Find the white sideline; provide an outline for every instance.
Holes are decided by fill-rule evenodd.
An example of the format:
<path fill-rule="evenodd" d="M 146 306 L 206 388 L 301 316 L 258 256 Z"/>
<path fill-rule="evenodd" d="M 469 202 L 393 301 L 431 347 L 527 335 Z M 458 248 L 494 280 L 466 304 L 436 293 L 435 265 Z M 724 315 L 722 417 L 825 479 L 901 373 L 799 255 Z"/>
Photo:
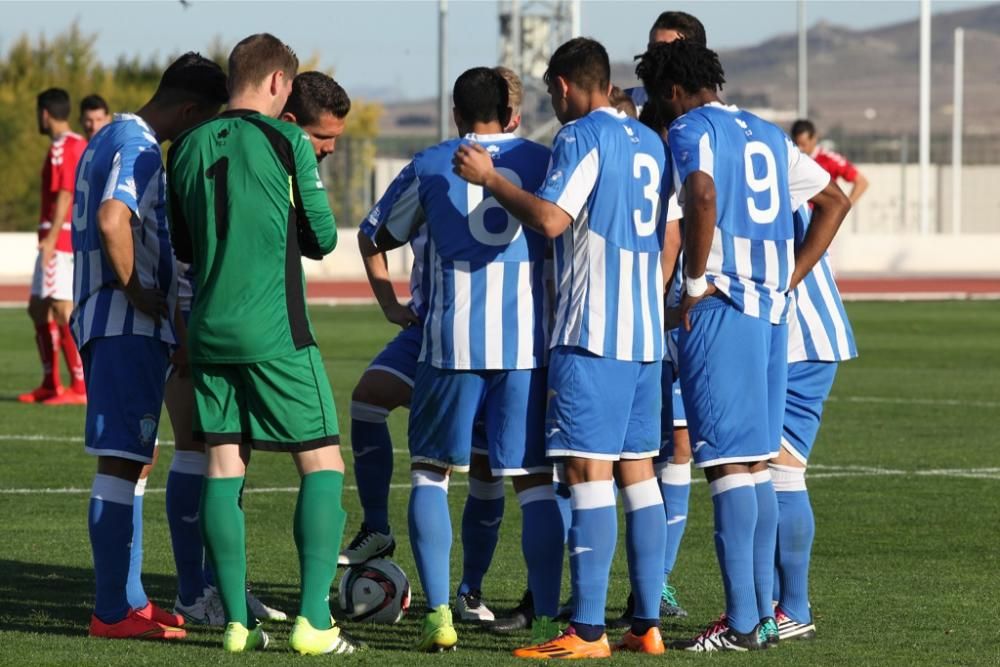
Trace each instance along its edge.
<path fill-rule="evenodd" d="M 1000 468 L 970 468 L 911 470 L 857 466 L 814 465 L 810 467 L 811 472 L 806 476 L 809 481 L 852 477 L 901 476 L 923 477 L 927 476 L 995 480 L 1000 481 Z M 68 487 L 60 488 L 43 488 L 0 488 L 0 495 L 77 495 L 91 493 L 89 488 Z M 299 487 L 246 487 L 245 493 L 257 494 L 298 493 Z M 409 489 L 410 483 L 395 483 L 390 485 L 390 489 Z M 164 488 L 147 487 L 146 494 L 165 493 Z M 467 487 L 468 482 L 457 480 L 450 483 L 450 487 Z M 692 484 L 704 484 L 704 480 L 700 478 L 694 478 Z M 345 485 L 344 489 L 353 491 L 358 488 L 353 485 Z"/>

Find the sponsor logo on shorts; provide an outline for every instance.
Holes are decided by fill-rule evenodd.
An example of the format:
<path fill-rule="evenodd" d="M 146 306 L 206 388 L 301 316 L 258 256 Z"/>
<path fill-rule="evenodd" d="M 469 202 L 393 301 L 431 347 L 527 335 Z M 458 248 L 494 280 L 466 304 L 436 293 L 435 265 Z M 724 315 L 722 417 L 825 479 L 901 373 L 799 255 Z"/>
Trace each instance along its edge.
<path fill-rule="evenodd" d="M 140 443 L 145 446 L 152 445 L 156 437 L 157 427 L 157 420 L 152 414 L 147 414 L 139 421 Z"/>
<path fill-rule="evenodd" d="M 695 453 L 699 451 L 704 445 L 708 444 L 707 441 L 701 440 L 700 440 L 693 444 L 692 452 Z"/>

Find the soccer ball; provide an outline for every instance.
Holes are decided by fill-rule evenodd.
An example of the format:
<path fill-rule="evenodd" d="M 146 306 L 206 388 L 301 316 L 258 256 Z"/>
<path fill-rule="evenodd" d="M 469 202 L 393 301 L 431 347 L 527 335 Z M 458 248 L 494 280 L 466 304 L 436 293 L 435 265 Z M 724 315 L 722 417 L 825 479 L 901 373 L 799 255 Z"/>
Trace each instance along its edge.
<path fill-rule="evenodd" d="M 339 603 L 342 610 L 350 620 L 383 624 L 392 624 L 398 622 L 409 607 L 411 595 L 409 582 L 404 572 L 391 559 L 379 558 L 348 568 L 341 579 L 339 587 Z"/>

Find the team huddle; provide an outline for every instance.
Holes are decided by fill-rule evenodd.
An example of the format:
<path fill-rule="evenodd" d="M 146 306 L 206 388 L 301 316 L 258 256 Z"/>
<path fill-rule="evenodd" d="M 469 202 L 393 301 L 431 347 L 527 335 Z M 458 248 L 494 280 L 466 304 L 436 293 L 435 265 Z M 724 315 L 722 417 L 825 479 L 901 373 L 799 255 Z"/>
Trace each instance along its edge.
<path fill-rule="evenodd" d="M 268 33 L 250 36 L 233 48 L 227 70 L 192 52 L 171 63 L 151 100 L 135 114 L 118 114 L 81 149 L 72 202 L 73 338 L 79 347 L 87 402 L 86 451 L 98 457 L 88 517 L 97 586 L 90 635 L 111 638 L 182 639 L 186 623 L 224 626 L 223 647 L 231 653 L 266 648 L 270 640 L 261 621 L 285 619 L 248 590 L 242 491 L 252 449 L 290 453 L 302 479 L 292 524 L 301 570 L 301 603 L 288 643 L 301 654 L 350 653 L 364 648 L 332 619 L 328 597 L 337 566 L 355 567 L 393 554 L 396 545 L 388 517 L 393 451 L 386 419 L 393 408 L 409 406 L 409 539 L 426 605 L 417 651 L 448 650 L 459 642 L 453 616 L 504 632 L 530 627 L 532 642 L 513 653 L 527 659 L 602 658 L 613 652 L 756 650 L 816 634 L 808 597 L 809 560 L 814 529 L 804 472 L 838 364 L 857 353 L 825 253 L 851 204 L 829 175 L 774 125 L 719 99 L 724 72 L 697 19 L 679 11 L 659 15 L 635 70 L 642 88 L 611 89 L 609 55 L 598 41 L 576 37 L 554 51 L 544 77 L 560 129 L 550 148 L 519 137 L 521 83 L 510 69 L 477 66 L 457 77 L 452 110 L 459 135 L 416 154 L 364 219 L 357 239 L 373 291 L 387 318 L 402 328 L 360 378 L 350 405 L 354 476 L 364 514 L 358 534 L 345 547 L 344 473 L 335 403 L 306 306 L 302 258 L 321 259 L 336 248 L 337 230 L 317 162 L 333 151 L 351 110 L 347 93 L 326 74 L 301 72 L 292 49 Z M 686 522 L 692 459 L 710 483 L 726 610 L 696 637 L 664 641 L 660 617 L 686 615 L 669 580 Z M 167 510 L 179 586 L 173 612 L 148 601 L 141 584 L 141 492 L 155 456 L 159 414 L 165 402 L 177 438 L 167 485 Z M 482 593 L 503 519 L 506 476 L 517 494 L 527 578 L 524 600 L 505 618 L 495 617 Z M 608 580 L 617 542 L 617 500 L 623 503 L 630 592 L 623 618 L 606 622 Z M 457 588 L 450 577 L 449 483 L 454 472 L 469 472 L 469 493 L 462 519 L 463 568 Z M 401 304 L 393 290 L 384 254 L 407 244 L 414 253 L 410 303 Z M 560 604 L 563 561 L 568 552 L 571 591 Z M 608 625 L 625 629 L 612 646 Z M 165 166 L 159 143 L 170 140 Z"/>

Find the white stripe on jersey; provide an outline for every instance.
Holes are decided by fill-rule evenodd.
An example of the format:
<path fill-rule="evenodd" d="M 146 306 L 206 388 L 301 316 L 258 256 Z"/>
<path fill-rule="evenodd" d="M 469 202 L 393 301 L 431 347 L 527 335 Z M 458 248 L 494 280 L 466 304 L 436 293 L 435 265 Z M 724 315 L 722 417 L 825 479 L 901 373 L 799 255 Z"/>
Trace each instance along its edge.
<path fill-rule="evenodd" d="M 739 281 L 744 287 L 743 299 L 744 303 L 744 313 L 755 318 L 760 316 L 760 297 L 755 283 L 747 277 L 753 274 L 750 239 L 734 236 L 733 240 L 736 271 L 740 277 Z"/>
<path fill-rule="evenodd" d="M 840 359 L 847 359 L 851 357 L 845 326 L 839 314 L 839 310 L 836 303 L 822 266 L 825 260 L 825 255 L 812 272 L 823 299 L 825 307 L 833 322 L 838 351 Z"/>
<path fill-rule="evenodd" d="M 806 290 L 801 290 L 797 297 L 797 304 L 799 311 L 809 330 L 815 350 L 820 357 L 826 359 L 831 358 L 834 353 L 832 342 L 827 334 L 820 316 Z"/>
<path fill-rule="evenodd" d="M 639 263 L 640 287 L 640 303 L 643 328 L 643 359 L 649 359 L 653 357 L 653 327 L 649 301 L 649 283 L 648 279 L 649 267 L 649 253 L 638 253 Z"/>
<path fill-rule="evenodd" d="M 470 332 L 471 298 L 471 286 L 470 263 L 466 261 L 454 261 L 452 270 L 454 281 L 454 313 L 452 333 L 453 347 L 453 355 L 452 360 L 455 368 L 469 368 L 472 361 L 469 354 L 471 349 L 469 336 Z M 439 344 L 442 339 L 438 338 Z"/>
<path fill-rule="evenodd" d="M 588 346 L 594 349 L 603 349 L 605 342 L 606 312 L 606 256 L 607 244 L 603 237 L 588 231 L 590 246 L 590 263 L 588 271 L 588 292 L 589 306 L 587 310 Z"/>
<path fill-rule="evenodd" d="M 112 290 L 112 294 L 105 327 L 105 334 L 111 336 L 123 335 L 124 330 L 124 323 L 128 302 L 123 291 L 118 289 Z"/>
<path fill-rule="evenodd" d="M 699 170 L 705 173 L 714 179 L 714 154 L 710 142 L 709 136 L 706 132 L 699 140 Z"/>
<path fill-rule="evenodd" d="M 431 302 L 434 303 L 434 312 L 431 317 L 431 337 L 424 336 L 425 347 L 433 340 L 437 345 L 433 348 L 432 365 L 440 367 L 443 362 L 442 346 L 439 344 L 442 339 L 443 313 L 443 271 L 440 259 L 436 252 L 435 244 L 429 239 L 434 284 Z"/>
<path fill-rule="evenodd" d="M 504 272 L 505 262 L 490 262 L 485 266 L 486 293 L 485 316 L 485 360 L 487 368 L 503 368 L 503 321 L 502 317 L 503 305 Z M 455 356 L 458 357 L 458 349 Z M 471 303 L 471 292 L 469 300 Z M 458 283 L 456 279 L 456 289 Z"/>
<path fill-rule="evenodd" d="M 531 366 L 534 353 L 534 339 L 536 323 L 534 319 L 534 306 L 532 297 L 534 284 L 531 264 L 521 261 L 518 266 L 517 315 L 518 320 L 517 343 L 517 364 L 519 368 L 527 368 Z M 543 302 L 543 318 L 547 309 Z M 543 301 L 547 299 L 543 294 Z"/>
<path fill-rule="evenodd" d="M 619 248 L 618 322 L 617 343 L 616 351 L 618 359 L 633 359 L 634 318 L 632 286 L 634 254 L 626 249 Z"/>
<path fill-rule="evenodd" d="M 577 218 L 586 205 L 587 200 L 595 185 L 599 170 L 599 159 L 598 150 L 595 146 L 582 160 L 569 178 L 565 189 L 556 204 L 573 218 Z"/>
<path fill-rule="evenodd" d="M 764 240 L 763 245 L 765 260 L 765 284 L 774 290 L 778 289 L 780 276 L 777 242 L 769 240 Z M 769 316 L 770 321 L 779 321 L 785 299 L 772 298 L 771 309 Z"/>

